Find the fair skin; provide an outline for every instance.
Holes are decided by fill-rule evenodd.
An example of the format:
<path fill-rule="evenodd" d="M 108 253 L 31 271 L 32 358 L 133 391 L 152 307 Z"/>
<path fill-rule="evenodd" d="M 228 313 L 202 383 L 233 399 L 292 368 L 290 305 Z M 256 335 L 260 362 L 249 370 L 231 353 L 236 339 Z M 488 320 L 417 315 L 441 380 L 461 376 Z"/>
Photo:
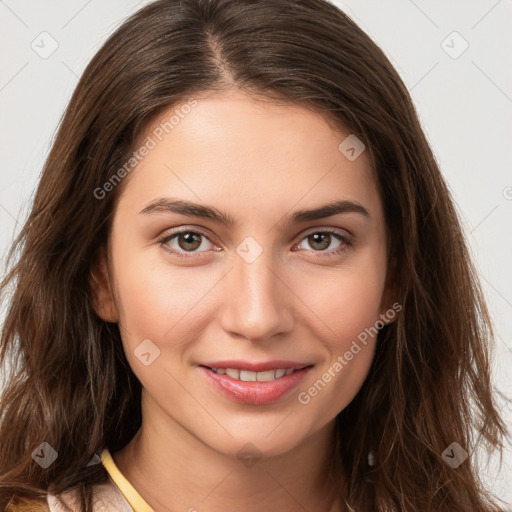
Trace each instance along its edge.
<path fill-rule="evenodd" d="M 337 148 L 347 134 L 336 130 L 320 115 L 291 104 L 262 103 L 239 92 L 198 97 L 198 104 L 155 146 L 128 177 L 116 208 L 108 248 L 108 260 L 100 259 L 95 275 L 96 311 L 103 320 L 119 323 L 127 360 L 143 387 L 141 429 L 127 446 L 111 455 L 121 471 L 155 511 L 190 511 L 207 512 L 279 510 L 283 512 L 344 510 L 325 479 L 335 416 L 349 404 L 363 383 L 371 365 L 376 339 L 371 337 L 361 351 L 307 404 L 299 403 L 298 394 L 307 391 L 366 328 L 374 325 L 392 304 L 386 281 L 386 232 L 382 204 L 366 152 L 351 162 Z M 314 365 L 295 389 L 270 404 L 252 405 L 237 402 L 219 392 L 200 371 L 200 362 L 239 358 L 247 361 L 294 360 Z M 212 220 L 160 210 L 140 213 L 151 201 L 164 196 L 214 207 L 236 220 L 232 227 Z M 299 210 L 309 210 L 341 199 L 362 205 L 369 215 L 353 211 L 292 224 L 286 217 Z M 143 365 L 133 351 L 148 338 L 161 353 L 150 365 Z M 248 236 L 262 252 L 255 261 L 248 262 L 236 250 Z M 244 464 L 237 453 L 249 442 L 262 457 L 253 465 Z M 196 234 L 197 243 L 181 234 L 161 244 L 157 238 L 178 229 Z M 350 246 L 324 231 L 330 229 L 353 238 Z M 156 120 L 148 133 L 175 110 L 176 106 Z"/>

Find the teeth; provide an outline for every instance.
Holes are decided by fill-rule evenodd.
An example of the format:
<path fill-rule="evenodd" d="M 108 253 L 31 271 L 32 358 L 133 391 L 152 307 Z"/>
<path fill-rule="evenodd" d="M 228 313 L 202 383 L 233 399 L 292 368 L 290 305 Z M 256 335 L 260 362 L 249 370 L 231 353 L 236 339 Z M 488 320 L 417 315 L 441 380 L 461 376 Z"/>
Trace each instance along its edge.
<path fill-rule="evenodd" d="M 241 370 L 228 368 L 224 371 L 226 371 L 226 375 L 227 375 L 232 378 L 240 380 L 240 371 Z"/>
<path fill-rule="evenodd" d="M 260 381 L 259 382 L 269 381 L 289 375 L 295 370 L 293 368 L 287 369 L 281 369 L 258 372 L 228 368 L 211 368 L 211 370 L 218 374 L 224 375 L 224 374 L 234 379 L 250 382 Z"/>
<path fill-rule="evenodd" d="M 284 375 L 284 373 L 277 373 L 282 371 L 280 370 L 267 370 L 269 371 L 256 372 L 258 373 L 253 372 L 249 372 L 247 373 L 252 373 L 257 377 L 253 380 L 262 381 L 271 381 Z"/>
<path fill-rule="evenodd" d="M 244 370 L 240 370 L 240 380 L 245 381 L 257 381 L 257 377 L 259 375 L 255 372 Z"/>

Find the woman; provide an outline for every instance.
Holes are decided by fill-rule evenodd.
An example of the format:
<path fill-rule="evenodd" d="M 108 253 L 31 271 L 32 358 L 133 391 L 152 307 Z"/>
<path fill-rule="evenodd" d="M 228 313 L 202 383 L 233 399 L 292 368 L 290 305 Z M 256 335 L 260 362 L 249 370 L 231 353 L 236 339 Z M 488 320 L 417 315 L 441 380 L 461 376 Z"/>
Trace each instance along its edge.
<path fill-rule="evenodd" d="M 29 218 L 16 243 L 21 256 L 3 282 L 2 291 L 14 285 L 2 335 L 1 358 L 5 362 L 10 349 L 22 357 L 2 396 L 0 505 L 10 510 L 34 510 L 37 502 L 43 510 L 214 511 L 226 508 L 330 511 L 493 511 L 501 509 L 483 488 L 469 456 L 482 444 L 488 451 L 501 448 L 506 429 L 496 407 L 487 358 L 491 323 L 451 198 L 417 118 L 406 87 L 381 50 L 340 10 L 325 1 L 159 0 L 138 11 L 113 34 L 87 67 L 71 100 L 45 166 Z"/>

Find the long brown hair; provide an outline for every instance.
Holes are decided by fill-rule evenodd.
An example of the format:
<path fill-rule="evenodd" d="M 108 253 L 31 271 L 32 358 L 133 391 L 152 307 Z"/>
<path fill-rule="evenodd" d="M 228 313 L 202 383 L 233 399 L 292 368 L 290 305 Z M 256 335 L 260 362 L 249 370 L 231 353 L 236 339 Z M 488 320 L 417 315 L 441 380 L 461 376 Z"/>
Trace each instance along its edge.
<path fill-rule="evenodd" d="M 321 113 L 365 143 L 379 184 L 395 265 L 388 268 L 402 308 L 395 322 L 380 329 L 374 361 L 366 380 L 353 401 L 336 418 L 336 433 L 331 462 L 331 479 L 355 511 L 478 512 L 500 510 L 479 479 L 478 473 L 470 460 L 453 469 L 441 455 L 454 441 L 472 455 L 481 444 L 489 453 L 502 448 L 506 429 L 496 405 L 489 364 L 489 344 L 494 339 L 491 322 L 450 194 L 422 130 L 408 90 L 380 48 L 343 11 L 323 0 L 156 0 L 130 17 L 106 42 L 84 71 L 67 109 L 46 162 L 28 220 L 11 248 L 8 263 L 17 255 L 1 286 L 2 295 L 10 293 L 0 348 L 0 362 L 12 368 L 0 402 L 0 509 L 26 498 L 44 499 L 48 489 L 57 494 L 72 488 L 79 489 L 83 511 L 92 511 L 92 485 L 109 478 L 102 464 L 88 465 L 92 456 L 106 446 L 112 453 L 126 446 L 141 425 L 141 386 L 126 360 L 117 324 L 103 322 L 95 313 L 90 288 L 91 269 L 100 248 L 105 247 L 117 199 L 123 190 L 123 181 L 109 193 L 95 194 L 126 164 L 151 121 L 165 109 L 183 104 L 202 92 L 241 89 L 269 99 L 291 102 Z M 47 469 L 37 464 L 31 454 L 45 441 L 59 454 Z"/>

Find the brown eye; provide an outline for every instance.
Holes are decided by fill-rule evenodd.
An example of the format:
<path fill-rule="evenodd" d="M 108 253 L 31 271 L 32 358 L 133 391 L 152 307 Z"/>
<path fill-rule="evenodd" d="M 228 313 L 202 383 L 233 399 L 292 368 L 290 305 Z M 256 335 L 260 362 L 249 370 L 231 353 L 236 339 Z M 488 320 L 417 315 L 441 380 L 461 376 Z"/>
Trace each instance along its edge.
<path fill-rule="evenodd" d="M 181 231 L 165 235 L 159 240 L 160 245 L 164 247 L 166 250 L 174 255 L 181 257 L 185 257 L 199 255 L 208 252 L 208 244 L 213 245 L 210 241 L 207 236 L 200 232 L 196 232 L 191 230 L 183 230 Z M 206 242 L 206 247 L 203 246 Z"/>
<path fill-rule="evenodd" d="M 309 245 L 314 248 L 320 250 L 324 250 L 329 247 L 331 240 L 331 235 L 327 233 L 315 233 L 307 237 Z"/>
<path fill-rule="evenodd" d="M 311 252 L 319 253 L 318 256 L 336 256 L 352 246 L 352 238 L 347 234 L 329 229 L 327 230 L 312 232 L 306 235 L 299 244 L 299 249 L 308 249 L 305 247 L 300 247 L 300 246 L 306 242 L 312 250 Z M 339 243 L 331 247 L 331 245 L 337 241 Z M 327 250 L 330 246 L 332 250 Z"/>
<path fill-rule="evenodd" d="M 189 251 L 193 251 L 197 249 L 201 244 L 201 235 L 196 233 L 190 232 L 184 232 L 176 235 L 177 237 L 179 247 L 184 250 Z"/>

